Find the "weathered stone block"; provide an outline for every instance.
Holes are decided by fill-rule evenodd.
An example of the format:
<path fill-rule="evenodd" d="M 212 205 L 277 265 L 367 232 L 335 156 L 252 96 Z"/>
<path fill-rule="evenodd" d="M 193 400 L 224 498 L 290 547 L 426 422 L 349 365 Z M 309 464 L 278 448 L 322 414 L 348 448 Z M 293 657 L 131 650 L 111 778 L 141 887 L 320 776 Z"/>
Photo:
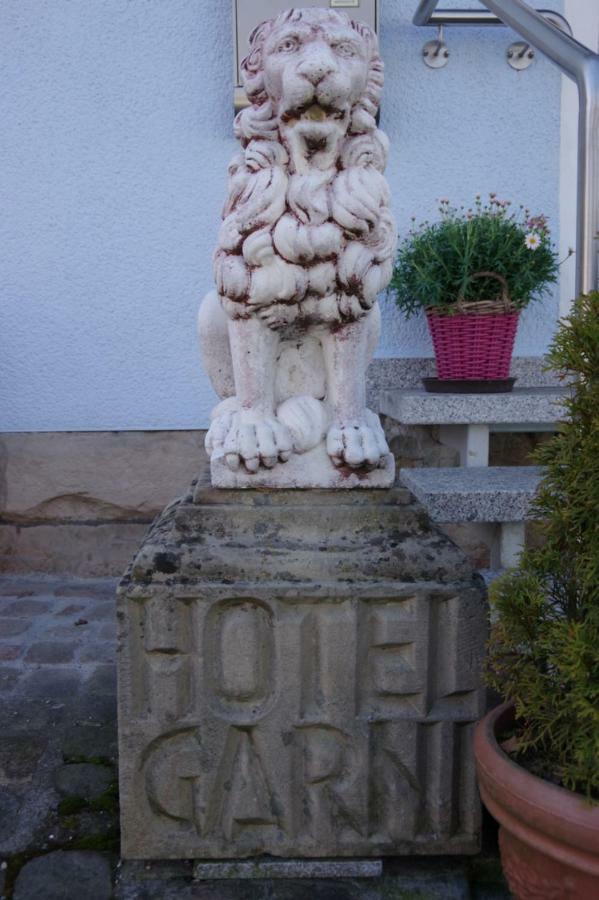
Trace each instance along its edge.
<path fill-rule="evenodd" d="M 479 847 L 479 809 L 471 751 L 471 726 L 483 710 L 480 674 L 486 619 L 484 589 L 459 550 L 430 524 L 421 508 L 405 490 L 238 492 L 199 486 L 159 516 L 119 588 L 119 720 L 123 856 L 130 858 L 230 858 L 265 854 L 286 857 L 469 853 Z"/>
<path fill-rule="evenodd" d="M 48 900 L 53 897 L 68 900 L 79 900 L 82 896 L 88 900 L 109 900 L 112 895 L 110 861 L 102 854 L 89 851 L 73 851 L 67 852 L 60 850 L 30 860 L 22 868 L 15 883 L 14 894 L 15 900 Z"/>
<path fill-rule="evenodd" d="M 92 800 L 102 795 L 107 789 L 113 780 L 114 776 L 113 770 L 107 766 L 88 763 L 72 763 L 59 767 L 54 774 L 54 784 L 61 795 L 82 798 L 86 800 Z"/>
<path fill-rule="evenodd" d="M 31 623 L 30 619 L 18 618 L 0 618 L 0 638 L 7 638 L 14 637 L 23 633 L 30 627 Z"/>
<path fill-rule="evenodd" d="M 40 641 L 31 645 L 26 655 L 26 661 L 41 664 L 52 664 L 63 663 L 71 661 L 74 655 L 76 649 L 76 645 L 74 641 L 67 642 L 49 641 Z"/>

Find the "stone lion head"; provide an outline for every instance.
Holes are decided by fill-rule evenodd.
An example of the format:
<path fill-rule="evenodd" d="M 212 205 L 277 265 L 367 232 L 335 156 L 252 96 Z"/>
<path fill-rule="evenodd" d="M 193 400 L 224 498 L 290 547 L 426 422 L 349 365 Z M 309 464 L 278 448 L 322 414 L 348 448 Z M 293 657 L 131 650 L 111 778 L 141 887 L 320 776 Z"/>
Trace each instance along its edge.
<path fill-rule="evenodd" d="M 389 206 L 389 190 L 383 175 L 389 142 L 375 124 L 383 81 L 383 66 L 373 30 L 334 10 L 312 9 L 290 10 L 258 26 L 250 35 L 250 51 L 241 66 L 250 106 L 239 113 L 234 127 L 243 149 L 231 162 L 229 188 L 215 259 L 215 275 L 218 292 L 227 314 L 232 318 L 258 316 L 274 328 L 299 320 L 331 323 L 358 319 L 371 309 L 378 293 L 389 283 L 395 244 L 395 227 Z"/>
<path fill-rule="evenodd" d="M 361 134 L 375 129 L 383 78 L 383 65 L 379 55 L 377 38 L 368 26 L 348 19 L 345 15 L 334 10 L 314 9 L 291 9 L 256 27 L 250 36 L 250 52 L 241 65 L 245 89 L 252 107 L 240 114 L 240 132 L 244 132 L 244 119 L 256 122 L 256 111 L 260 110 L 262 123 L 268 108 L 270 124 L 274 120 L 285 130 L 296 129 L 309 145 L 317 146 L 326 142 L 331 134 Z M 255 136 L 255 127 L 249 130 Z"/>

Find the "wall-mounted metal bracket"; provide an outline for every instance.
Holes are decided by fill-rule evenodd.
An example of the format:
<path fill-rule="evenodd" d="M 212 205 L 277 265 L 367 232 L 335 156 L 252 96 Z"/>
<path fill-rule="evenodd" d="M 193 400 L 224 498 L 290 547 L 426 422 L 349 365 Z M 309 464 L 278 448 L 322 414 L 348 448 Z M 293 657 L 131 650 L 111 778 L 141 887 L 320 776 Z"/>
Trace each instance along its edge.
<path fill-rule="evenodd" d="M 424 44 L 422 51 L 423 61 L 430 68 L 436 69 L 444 67 L 449 60 L 450 52 L 444 40 L 444 30 L 441 24 L 438 31 L 438 37 Z"/>
<path fill-rule="evenodd" d="M 536 57 L 535 51 L 529 42 L 523 41 L 516 41 L 509 46 L 506 54 L 508 63 L 515 70 L 520 71 L 529 67 Z M 544 18 L 567 35 L 572 36 L 573 34 L 572 29 L 568 21 L 561 14 L 555 13 L 549 15 L 547 11 L 543 11 Z"/>
<path fill-rule="evenodd" d="M 423 1 L 414 18 L 415 25 L 437 25 L 439 29 L 439 39 L 427 42 L 423 48 L 423 61 L 431 68 L 440 68 L 447 64 L 450 53 L 444 42 L 443 33 L 443 25 L 500 26 L 504 24 L 500 18 L 487 10 L 447 9 L 435 9 L 438 0 Z M 528 42 L 516 41 L 507 48 L 506 59 L 511 68 L 520 71 L 527 69 L 535 59 L 535 51 Z M 551 10 L 537 10 L 545 19 L 565 33 L 572 36 L 572 30 L 566 18 L 561 14 Z M 432 11 L 428 11 L 429 6 Z"/>
<path fill-rule="evenodd" d="M 511 68 L 520 71 L 527 69 L 532 63 L 535 57 L 535 53 L 531 46 L 527 42 L 521 41 L 516 41 L 509 46 L 506 52 L 507 61 Z"/>

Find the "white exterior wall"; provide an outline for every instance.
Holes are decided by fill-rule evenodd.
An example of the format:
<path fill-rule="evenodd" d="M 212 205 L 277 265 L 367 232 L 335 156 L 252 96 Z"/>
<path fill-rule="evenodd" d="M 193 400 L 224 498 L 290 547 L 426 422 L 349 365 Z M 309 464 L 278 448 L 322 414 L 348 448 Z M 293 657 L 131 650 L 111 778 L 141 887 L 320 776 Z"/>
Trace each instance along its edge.
<path fill-rule="evenodd" d="M 196 348 L 195 313 L 203 293 L 211 287 L 211 260 L 225 188 L 227 163 L 235 148 L 232 132 L 232 30 L 230 0 L 4 0 L 0 7 L 3 54 L 0 64 L 0 197 L 0 302 L 3 341 L 0 359 L 0 431 L 175 429 L 205 427 L 214 396 L 202 371 Z M 451 55 L 447 68 L 431 72 L 421 61 L 421 46 L 435 32 L 410 25 L 417 0 L 381 0 L 381 47 L 387 70 L 381 122 L 392 142 L 388 176 L 400 229 L 407 229 L 412 214 L 430 218 L 441 195 L 469 203 L 477 191 L 493 191 L 549 215 L 559 238 L 560 166 L 565 158 L 560 143 L 561 76 L 550 63 L 539 58 L 527 72 L 516 73 L 507 66 L 504 53 L 514 35 L 506 29 L 446 29 Z M 406 323 L 387 302 L 380 356 L 432 356 L 423 320 Z M 542 355 L 552 334 L 558 309 L 558 290 L 554 296 L 524 313 L 516 348 L 518 355 Z M 562 0 L 544 0 L 543 6 L 562 11 Z"/>

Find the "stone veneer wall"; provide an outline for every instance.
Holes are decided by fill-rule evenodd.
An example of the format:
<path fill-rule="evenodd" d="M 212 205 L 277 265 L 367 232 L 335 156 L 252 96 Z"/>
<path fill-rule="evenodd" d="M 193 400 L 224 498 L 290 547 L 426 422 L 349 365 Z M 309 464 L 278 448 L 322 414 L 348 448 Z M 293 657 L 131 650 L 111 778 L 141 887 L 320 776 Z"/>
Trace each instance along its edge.
<path fill-rule="evenodd" d="M 171 500 L 185 490 L 190 481 L 207 462 L 203 448 L 204 431 L 136 432 L 85 432 L 10 434 L 0 435 L 0 572 L 62 573 L 83 576 L 120 575 L 138 548 L 152 520 Z"/>

